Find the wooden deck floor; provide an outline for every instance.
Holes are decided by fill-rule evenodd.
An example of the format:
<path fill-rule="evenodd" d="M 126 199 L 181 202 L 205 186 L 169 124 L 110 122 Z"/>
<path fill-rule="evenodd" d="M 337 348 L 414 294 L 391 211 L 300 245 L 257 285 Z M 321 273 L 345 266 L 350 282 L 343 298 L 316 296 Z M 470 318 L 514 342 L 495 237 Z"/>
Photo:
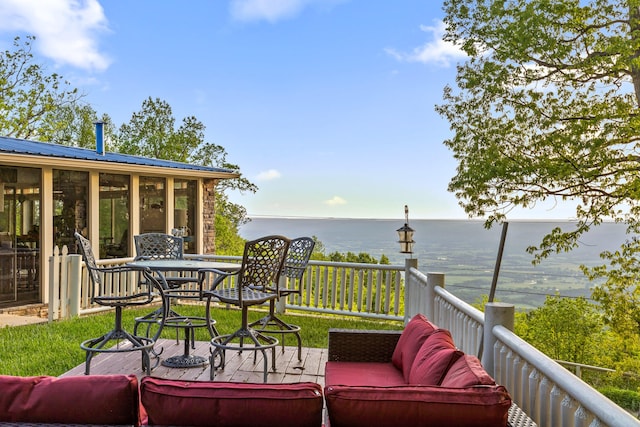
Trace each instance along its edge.
<path fill-rule="evenodd" d="M 302 348 L 302 362 L 298 361 L 296 347 L 285 346 L 284 351 L 280 346 L 276 348 L 276 372 L 271 371 L 271 351 L 267 352 L 269 359 L 268 363 L 269 367 L 268 382 L 273 383 L 300 382 L 309 381 L 318 383 L 324 387 L 324 369 L 327 358 L 327 349 L 307 348 Z M 255 363 L 253 352 L 249 351 L 243 352 L 227 351 L 225 369 L 217 369 L 214 381 L 251 382 L 263 382 L 263 363 L 262 354 L 258 351 Z M 140 351 L 132 352 L 108 353 L 97 354 L 92 358 L 90 374 L 136 374 L 139 378 L 147 375 L 142 369 Z M 208 365 L 201 367 L 178 368 L 166 367 L 160 363 L 151 371 L 151 376 L 172 379 L 177 379 L 201 381 L 209 381 L 210 370 Z M 155 348 L 162 348 L 161 360 L 184 353 L 184 342 L 167 339 L 160 339 Z M 190 353 L 208 358 L 210 345 L 208 341 L 198 341 Z M 61 376 L 84 375 L 85 366 L 84 362 Z"/>

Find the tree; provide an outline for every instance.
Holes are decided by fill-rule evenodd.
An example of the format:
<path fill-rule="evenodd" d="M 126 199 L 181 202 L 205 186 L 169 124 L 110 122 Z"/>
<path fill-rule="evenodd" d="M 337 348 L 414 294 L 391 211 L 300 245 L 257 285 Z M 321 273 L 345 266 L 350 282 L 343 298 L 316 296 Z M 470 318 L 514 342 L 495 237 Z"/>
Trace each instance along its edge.
<path fill-rule="evenodd" d="M 171 107 L 165 100 L 149 98 L 142 102 L 141 110 L 133 113 L 130 121 L 120 126 L 115 136 L 115 150 L 122 153 L 140 155 L 153 158 L 170 160 L 215 167 L 225 168 L 240 173 L 240 168 L 236 165 L 229 163 L 226 158 L 227 154 L 224 147 L 205 141 L 204 133 L 205 127 L 198 119 L 192 116 L 183 119 L 181 125 L 176 128 L 176 122 Z M 216 233 L 222 238 L 217 241 L 225 253 L 230 253 L 238 247 L 238 227 L 248 221 L 245 207 L 229 202 L 225 191 L 232 190 L 257 192 L 257 187 L 241 175 L 240 177 L 221 181 L 217 186 L 216 199 Z M 230 240 L 225 243 L 224 236 L 228 236 Z"/>
<path fill-rule="evenodd" d="M 96 144 L 95 129 L 95 123 L 99 120 L 103 122 L 105 140 L 107 140 L 115 134 L 115 128 L 110 117 L 106 113 L 99 119 L 94 109 L 88 104 L 75 103 L 73 104 L 65 105 L 57 109 L 56 113 L 49 116 L 40 131 L 40 136 L 42 140 L 59 144 L 87 148 L 95 148 Z"/>
<path fill-rule="evenodd" d="M 581 297 L 576 299 L 547 296 L 545 303 L 540 307 L 526 314 L 526 322 L 519 324 L 518 333 L 527 341 L 550 357 L 555 359 L 577 363 L 592 364 L 596 362 L 600 349 L 595 343 L 601 342 L 604 327 L 598 307 Z"/>
<path fill-rule="evenodd" d="M 24 41 L 16 37 L 13 43 L 15 50 L 0 52 L 0 134 L 10 137 L 48 141 L 49 135 L 47 131 L 55 121 L 60 110 L 74 106 L 79 101 L 80 96 L 77 90 L 73 88 L 56 73 L 46 74 L 43 66 L 35 63 L 31 50 L 35 37 L 30 36 Z"/>
<path fill-rule="evenodd" d="M 607 219 L 626 222 L 628 234 L 640 232 L 640 176 L 638 172 L 640 149 L 640 3 L 636 0 L 530 0 L 446 0 L 444 6 L 447 29 L 445 39 L 462 48 L 469 58 L 457 68 L 457 90 L 449 86 L 444 89 L 444 103 L 435 109 L 449 121 L 454 135 L 445 142 L 458 162 L 457 172 L 450 182 L 449 190 L 455 193 L 469 216 L 487 216 L 487 226 L 505 219 L 508 212 L 515 207 L 527 208 L 546 200 L 574 200 L 577 204 L 575 229 L 552 229 L 538 246 L 529 248 L 538 261 L 554 252 L 571 250 L 576 247 L 582 234 Z M 593 278 L 605 276 L 607 281 L 593 297 L 611 296 L 622 303 L 620 289 L 633 293 L 636 300 L 637 255 L 640 251 L 640 240 L 631 240 L 623 245 L 624 259 L 591 272 Z M 605 252 L 604 257 L 611 259 L 615 254 Z M 636 304 L 634 318 L 640 319 Z"/>

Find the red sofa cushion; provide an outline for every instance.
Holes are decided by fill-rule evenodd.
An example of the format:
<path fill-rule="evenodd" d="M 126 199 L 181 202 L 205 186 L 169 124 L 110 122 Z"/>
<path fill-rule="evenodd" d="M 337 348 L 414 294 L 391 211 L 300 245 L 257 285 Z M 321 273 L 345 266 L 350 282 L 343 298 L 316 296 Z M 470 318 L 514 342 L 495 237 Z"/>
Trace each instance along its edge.
<path fill-rule="evenodd" d="M 399 338 L 393 353 L 391 361 L 397 369 L 406 373 L 404 382 L 408 382 L 408 375 L 416 355 L 422 345 L 429 335 L 438 328 L 432 323 L 422 314 L 417 314 L 408 322 Z"/>
<path fill-rule="evenodd" d="M 407 383 L 419 385 L 440 385 L 448 370 L 464 353 L 457 350 L 450 333 L 448 330 L 438 329 L 431 334 L 425 341 L 418 352 L 416 356 L 413 364 L 409 371 Z"/>
<path fill-rule="evenodd" d="M 322 417 L 323 399 L 321 386 L 315 383 L 307 382 L 287 384 L 208 382 L 168 380 L 150 377 L 144 377 L 141 381 L 141 401 L 148 417 L 147 424 L 152 425 L 195 426 L 253 426 L 257 427 L 286 426 L 322 426 Z"/>
<path fill-rule="evenodd" d="M 357 362 L 345 362 L 327 361 L 325 367 L 325 385 L 350 385 L 373 386 L 383 386 L 406 385 L 403 374 L 391 363 Z"/>
<path fill-rule="evenodd" d="M 450 367 L 441 384 L 442 386 L 464 388 L 479 385 L 494 385 L 495 381 L 483 368 L 479 359 L 472 355 L 465 355 L 460 358 Z"/>
<path fill-rule="evenodd" d="M 0 376 L 0 421 L 5 422 L 79 424 L 124 425 L 139 425 L 139 398 L 138 381 L 135 375 L 91 375 L 58 378 L 46 376 L 30 377 Z"/>
<path fill-rule="evenodd" d="M 431 426 L 498 427 L 507 425 L 508 410 L 511 405 L 511 398 L 503 386 L 489 386 L 461 389 L 429 386 L 364 387 L 346 386 L 329 386 L 324 389 L 330 427 L 364 427 Z"/>

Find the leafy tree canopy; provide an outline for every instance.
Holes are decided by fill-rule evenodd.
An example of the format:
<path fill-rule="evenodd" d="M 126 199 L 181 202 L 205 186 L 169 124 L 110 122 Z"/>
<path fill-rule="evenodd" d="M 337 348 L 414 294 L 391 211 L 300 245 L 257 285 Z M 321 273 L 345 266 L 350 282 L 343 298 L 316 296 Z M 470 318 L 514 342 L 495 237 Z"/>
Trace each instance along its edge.
<path fill-rule="evenodd" d="M 176 122 L 170 105 L 165 100 L 149 98 L 143 101 L 141 110 L 133 113 L 129 122 L 122 125 L 113 137 L 115 146 L 113 147 L 117 152 L 139 155 L 154 158 L 185 162 L 195 164 L 225 168 L 240 173 L 240 169 L 237 165 L 228 163 L 226 150 L 222 146 L 206 141 L 204 134 L 205 126 L 195 116 L 185 117 L 177 128 Z M 232 190 L 256 192 L 257 186 L 241 175 L 239 178 L 219 181 L 216 196 L 216 216 L 227 218 L 223 222 L 221 218 L 216 220 L 217 232 L 221 236 L 237 236 L 239 226 L 248 221 L 244 207 L 230 202 L 225 191 Z M 227 242 L 225 251 L 229 252 L 238 245 L 236 239 L 232 239 Z M 227 231 L 224 227 L 231 227 Z"/>
<path fill-rule="evenodd" d="M 47 74 L 42 65 L 35 63 L 31 50 L 34 37 L 27 37 L 25 41 L 16 36 L 13 43 L 14 51 L 7 50 L 0 53 L 0 134 L 14 138 L 33 139 L 49 141 L 52 134 L 64 126 L 59 126 L 59 111 L 71 108 L 76 105 L 81 97 L 77 90 L 73 88 L 56 73 Z"/>
<path fill-rule="evenodd" d="M 640 177 L 638 172 L 640 149 L 640 2 L 636 0 L 444 0 L 446 38 L 467 52 L 468 60 L 457 68 L 457 88 L 445 87 L 443 104 L 435 108 L 449 122 L 454 135 L 445 142 L 458 162 L 457 172 L 448 187 L 455 193 L 469 216 L 487 216 L 487 225 L 506 219 L 507 212 L 516 207 L 528 208 L 547 200 L 571 200 L 577 202 L 575 230 L 551 230 L 538 247 L 529 248 L 538 260 L 556 251 L 567 251 L 576 247 L 582 234 L 607 219 L 627 222 L 630 235 L 640 232 Z M 607 281 L 593 297 L 611 302 L 604 306 L 610 318 L 630 292 L 639 301 L 635 284 L 640 277 L 636 259 L 640 249 L 640 241 L 631 238 L 618 253 L 604 253 L 615 262 L 591 271 L 591 278 L 606 277 Z M 637 305 L 625 315 L 636 322 L 640 317 Z"/>

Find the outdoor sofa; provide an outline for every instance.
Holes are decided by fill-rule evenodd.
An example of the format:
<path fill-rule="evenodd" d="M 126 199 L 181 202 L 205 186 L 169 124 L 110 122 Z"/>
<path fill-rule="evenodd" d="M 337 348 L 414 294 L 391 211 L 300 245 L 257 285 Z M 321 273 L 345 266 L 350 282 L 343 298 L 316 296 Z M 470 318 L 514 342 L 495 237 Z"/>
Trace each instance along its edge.
<path fill-rule="evenodd" d="M 469 427 L 506 426 L 512 401 L 506 389 L 496 383 L 482 367 L 477 357 L 463 353 L 456 348 L 449 331 L 437 327 L 422 315 L 416 315 L 402 331 L 330 330 L 328 361 L 326 365 L 324 394 L 330 427 L 401 426 L 460 426 Z"/>
<path fill-rule="evenodd" d="M 0 376 L 0 427 L 4 424 L 127 425 L 222 426 L 229 427 L 252 426 L 279 426 L 318 427 L 324 424 L 328 427 L 391 426 L 506 426 L 511 399 L 505 388 L 497 384 L 484 370 L 475 356 L 465 355 L 454 347 L 449 331 L 437 328 L 421 314 L 411 320 L 403 331 L 377 331 L 331 330 L 329 334 L 329 351 L 325 374 L 325 388 L 313 382 L 283 384 L 255 383 L 207 382 L 162 379 L 148 376 L 138 381 L 135 375 L 94 375 L 67 377 L 32 377 Z M 323 418 L 323 403 L 328 415 Z"/>
<path fill-rule="evenodd" d="M 135 375 L 88 375 L 58 378 L 46 376 L 34 377 L 0 376 L 0 425 L 73 425 L 134 426 L 156 425 L 169 426 L 217 426 L 232 427 L 251 426 L 260 427 L 283 426 L 318 427 L 322 425 L 323 396 L 321 386 L 310 382 L 283 384 L 212 382 L 183 381 L 144 377 L 139 382 Z"/>

